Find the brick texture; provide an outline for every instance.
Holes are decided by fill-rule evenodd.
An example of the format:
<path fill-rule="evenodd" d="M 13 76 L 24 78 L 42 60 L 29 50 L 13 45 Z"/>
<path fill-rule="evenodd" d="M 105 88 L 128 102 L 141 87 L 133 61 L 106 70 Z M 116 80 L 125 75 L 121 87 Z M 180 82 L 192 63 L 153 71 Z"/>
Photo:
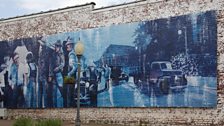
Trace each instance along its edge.
<path fill-rule="evenodd" d="M 54 34 L 64 32 L 74 31 L 96 27 L 109 26 L 107 25 L 141 21 L 148 20 L 152 20 L 174 16 L 183 15 L 198 12 L 203 12 L 211 10 L 216 10 L 217 16 L 217 40 L 218 48 L 217 46 L 218 66 L 218 91 L 217 108 L 210 109 L 206 108 L 81 108 L 81 121 L 87 123 L 89 122 L 115 124 L 130 125 L 136 126 L 137 125 L 154 125 L 152 126 L 161 125 L 159 126 L 174 125 L 178 126 L 185 125 L 199 125 L 203 126 L 210 125 L 224 125 L 224 1 L 222 0 L 147 0 L 143 1 L 106 8 L 99 9 L 95 9 L 90 5 L 80 7 L 76 10 L 68 11 L 52 14 L 51 13 L 29 18 L 18 18 L 15 20 L 6 20 L 0 21 L 0 40 L 10 40 L 20 38 Z M 23 116 L 35 118 L 60 118 L 66 120 L 74 120 L 76 111 L 77 110 L 71 108 L 69 109 L 8 109 L 9 118 L 17 118 Z"/>

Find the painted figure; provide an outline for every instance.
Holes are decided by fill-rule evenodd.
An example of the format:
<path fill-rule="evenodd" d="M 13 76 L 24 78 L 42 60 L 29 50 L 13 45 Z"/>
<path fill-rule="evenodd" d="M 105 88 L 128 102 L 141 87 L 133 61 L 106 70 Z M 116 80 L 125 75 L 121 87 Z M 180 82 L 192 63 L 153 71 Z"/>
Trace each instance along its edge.
<path fill-rule="evenodd" d="M 90 92 L 90 105 L 93 107 L 97 107 L 97 97 L 98 81 L 98 72 L 96 68 L 94 63 L 92 62 L 93 63 L 89 64 L 89 67 L 88 65 L 86 72 L 87 70 L 86 75 L 87 76 L 90 86 L 89 90 Z"/>
<path fill-rule="evenodd" d="M 104 68 L 104 72 L 105 84 L 105 89 L 108 90 L 109 90 L 109 84 L 111 73 L 111 68 L 106 64 Z"/>
<path fill-rule="evenodd" d="M 0 74 L 0 108 L 3 108 L 4 106 L 4 96 L 5 98 L 4 94 L 5 96 L 4 92 L 5 84 L 4 75 L 5 71 L 2 71 Z"/>
<path fill-rule="evenodd" d="M 68 71 L 67 75 L 68 77 L 72 77 L 76 78 L 77 66 L 77 60 L 74 50 L 74 44 L 75 44 L 73 40 L 69 38 L 66 43 L 66 49 L 68 53 L 68 65 L 67 67 Z M 75 105 L 74 92 L 75 88 L 74 90 L 74 84 L 70 84 L 72 85 L 68 85 L 66 86 L 67 94 L 66 92 L 67 104 L 69 106 L 73 106 Z"/>
<path fill-rule="evenodd" d="M 52 80 L 54 84 L 53 90 L 54 88 L 53 99 L 53 103 L 54 107 L 63 107 L 63 89 L 62 91 L 63 85 L 63 78 L 62 73 L 65 61 L 64 60 L 64 55 L 62 51 L 62 45 L 60 40 L 56 40 L 58 41 L 53 45 L 55 46 L 55 50 L 53 54 L 51 62 L 49 68 L 49 79 L 50 83 Z"/>
<path fill-rule="evenodd" d="M 20 78 L 19 75 L 19 55 L 16 53 L 14 53 L 12 57 L 13 58 L 13 62 L 10 67 L 10 72 L 9 77 L 10 81 L 9 83 L 13 91 L 13 108 L 19 108 L 24 107 L 24 103 L 23 86 L 23 78 Z"/>
<path fill-rule="evenodd" d="M 38 95 L 38 107 L 44 107 L 42 108 L 49 107 L 51 106 L 51 102 L 50 101 L 51 97 L 49 95 L 49 99 L 47 101 L 47 95 L 48 97 L 47 92 L 48 92 L 47 87 L 50 87 L 48 88 L 52 87 L 52 85 L 51 87 L 49 82 L 49 86 L 48 85 L 47 80 L 49 68 L 49 53 L 51 49 L 50 48 L 46 46 L 46 42 L 43 37 L 42 39 L 41 37 L 41 39 L 37 41 L 40 43 L 39 50 L 38 67 L 38 89 L 39 87 L 38 92 L 39 90 Z"/>
<path fill-rule="evenodd" d="M 8 70 L 9 58 L 10 57 L 6 56 L 4 58 L 4 62 L 5 63 L 1 64 L 0 68 L 2 71 L 0 73 L 0 108 L 6 107 L 10 107 L 9 106 L 6 101 L 8 97 L 6 96 L 8 96 L 8 92 L 10 92 L 8 89 L 7 91 L 8 87 Z"/>
<path fill-rule="evenodd" d="M 38 89 L 37 91 L 37 67 L 34 61 L 34 57 L 32 52 L 28 52 L 26 57 L 28 68 L 27 81 L 26 95 L 25 99 L 26 105 L 28 108 L 36 108 L 37 106 L 38 101 L 37 98 L 38 94 L 37 96 Z"/>

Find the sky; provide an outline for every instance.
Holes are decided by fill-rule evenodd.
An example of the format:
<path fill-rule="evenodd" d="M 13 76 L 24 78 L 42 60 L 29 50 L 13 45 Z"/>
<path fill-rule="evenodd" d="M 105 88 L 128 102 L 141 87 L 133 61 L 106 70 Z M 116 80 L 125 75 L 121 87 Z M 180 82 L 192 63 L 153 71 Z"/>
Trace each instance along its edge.
<path fill-rule="evenodd" d="M 70 6 L 80 5 L 92 2 L 95 2 L 96 4 L 95 8 L 105 7 L 107 6 L 125 3 L 134 1 L 136 0 L 0 0 L 0 18 L 6 18 L 24 15 L 26 14 L 37 13 L 43 11 L 53 10 L 55 9 L 62 8 Z"/>

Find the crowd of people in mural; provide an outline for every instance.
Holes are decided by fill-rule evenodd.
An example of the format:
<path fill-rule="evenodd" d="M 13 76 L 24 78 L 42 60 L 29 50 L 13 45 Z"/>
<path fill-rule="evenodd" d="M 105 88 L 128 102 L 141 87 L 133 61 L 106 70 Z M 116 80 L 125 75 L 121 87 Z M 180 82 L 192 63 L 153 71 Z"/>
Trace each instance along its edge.
<path fill-rule="evenodd" d="M 2 56 L 4 61 L 1 65 L 0 82 L 0 95 L 1 107 L 14 108 L 45 108 L 58 107 L 56 108 L 65 107 L 72 107 L 76 106 L 77 90 L 77 76 L 78 60 L 74 50 L 75 43 L 73 39 L 69 38 L 65 41 L 57 40 L 54 44 L 50 44 L 43 37 L 36 40 L 39 46 L 32 50 L 27 45 L 22 42 L 20 45 L 15 47 L 11 53 L 11 55 Z M 84 105 L 95 107 L 97 106 L 97 97 L 98 87 L 97 85 L 101 82 L 105 84 L 105 88 L 101 90 L 108 90 L 108 83 L 111 71 L 110 68 L 106 64 L 101 67 L 96 67 L 93 61 L 87 61 L 84 55 L 81 59 L 81 81 L 84 81 L 85 85 L 88 81 L 88 92 L 84 92 L 84 96 L 88 94 L 87 98 L 82 101 Z M 75 81 L 71 82 L 68 84 L 65 83 L 65 78 L 74 78 Z M 82 89 L 81 94 L 82 96 Z"/>

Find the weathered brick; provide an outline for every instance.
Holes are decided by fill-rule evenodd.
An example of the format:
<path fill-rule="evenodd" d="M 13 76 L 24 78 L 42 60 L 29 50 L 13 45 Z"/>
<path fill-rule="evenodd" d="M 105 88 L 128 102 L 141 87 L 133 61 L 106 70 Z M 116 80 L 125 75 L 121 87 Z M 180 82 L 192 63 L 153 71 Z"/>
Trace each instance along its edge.
<path fill-rule="evenodd" d="M 97 27 L 107 26 L 112 24 L 116 24 L 157 19 L 188 14 L 198 12 L 203 12 L 211 10 L 216 10 L 217 14 L 217 40 L 218 48 L 217 46 L 218 66 L 218 91 L 217 108 L 210 109 L 200 108 L 81 108 L 81 118 L 82 122 L 89 123 L 93 122 L 96 123 L 121 124 L 126 125 L 148 125 L 159 126 L 174 125 L 178 126 L 183 125 L 199 125 L 203 126 L 208 125 L 224 125 L 224 62 L 224 1 L 222 0 L 151 0 L 143 1 L 145 0 L 134 3 L 115 7 L 94 10 L 91 5 L 84 6 L 74 10 L 51 14 L 38 15 L 34 17 L 18 18 L 15 20 L 6 20 L 0 21 L 0 41 L 5 40 L 11 40 L 19 38 L 30 37 L 44 35 L 50 35 L 64 32 L 77 31 L 81 29 L 85 29 Z M 76 114 L 76 109 L 69 108 L 67 109 L 13 109 L 9 109 L 9 118 L 27 117 L 28 116 L 34 118 L 59 118 L 74 121 Z"/>

